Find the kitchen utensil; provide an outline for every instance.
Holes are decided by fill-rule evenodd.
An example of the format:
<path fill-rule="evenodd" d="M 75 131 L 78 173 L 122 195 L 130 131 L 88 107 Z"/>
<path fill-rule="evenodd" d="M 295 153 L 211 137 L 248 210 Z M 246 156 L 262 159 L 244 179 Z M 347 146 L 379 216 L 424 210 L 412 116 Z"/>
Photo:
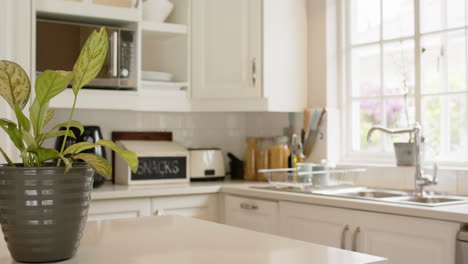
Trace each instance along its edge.
<path fill-rule="evenodd" d="M 310 129 L 307 137 L 306 138 L 304 145 L 304 153 L 305 157 L 308 157 L 312 151 L 314 145 L 316 141 L 318 135 L 320 131 L 321 126 L 326 114 L 326 109 L 324 108 L 322 109 L 315 109 L 318 110 L 313 112 L 318 114 L 314 115 L 316 116 L 315 120 L 311 123 L 311 129 Z"/>
<path fill-rule="evenodd" d="M 244 175 L 244 162 L 231 153 L 228 153 L 227 155 L 230 159 L 230 169 L 231 179 L 233 179 L 242 180 Z"/>
<path fill-rule="evenodd" d="M 192 149 L 189 149 L 190 159 L 190 180 L 195 180 L 212 179 L 210 180 L 223 179 L 225 176 L 225 169 L 224 164 L 223 155 L 221 150 L 217 148 L 196 148 Z"/>
<path fill-rule="evenodd" d="M 158 23 L 162 23 L 165 21 L 172 11 L 174 7 L 174 5 L 171 1 L 167 0 L 144 0 L 143 3 L 143 19 L 146 21 L 150 21 Z"/>
<path fill-rule="evenodd" d="M 65 148 L 66 148 L 76 143 L 83 142 L 88 142 L 95 143 L 103 138 L 102 133 L 99 126 L 84 126 L 84 132 L 80 136 L 80 130 L 71 126 L 70 130 L 76 135 L 76 140 L 68 136 L 65 144 Z M 83 153 L 89 153 L 94 154 L 106 159 L 106 152 L 104 146 L 96 146 L 96 147 L 83 151 Z M 93 188 L 97 188 L 101 186 L 101 185 L 105 183 L 105 178 L 101 175 L 95 172 L 94 173 L 94 177 Z M 60 151 L 63 141 L 63 137 L 58 137 L 55 143 L 55 148 Z M 65 127 L 61 127 L 60 130 L 65 130 Z"/>
<path fill-rule="evenodd" d="M 303 123 L 303 128 L 306 133 L 307 133 L 309 129 L 310 116 L 311 112 L 310 114 L 310 110 L 309 108 L 305 108 L 304 110 Z"/>

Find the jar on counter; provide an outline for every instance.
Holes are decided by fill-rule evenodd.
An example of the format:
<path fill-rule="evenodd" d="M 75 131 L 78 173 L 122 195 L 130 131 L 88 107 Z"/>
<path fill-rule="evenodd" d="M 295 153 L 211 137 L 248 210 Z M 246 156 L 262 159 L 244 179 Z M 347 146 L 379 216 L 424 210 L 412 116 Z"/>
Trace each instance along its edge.
<path fill-rule="evenodd" d="M 289 138 L 286 136 L 278 136 L 280 137 L 275 137 L 273 141 L 274 142 L 272 147 L 270 148 L 269 152 L 270 168 L 273 169 L 288 168 L 288 159 L 290 155 L 291 154 L 288 146 Z"/>
<path fill-rule="evenodd" d="M 247 147 L 245 159 L 244 178 L 246 180 L 256 180 L 257 178 L 256 164 L 257 146 L 257 138 L 252 137 L 248 137 L 246 141 L 247 145 Z"/>
<path fill-rule="evenodd" d="M 269 150 L 272 145 L 272 143 L 271 138 L 259 138 L 258 141 L 257 151 L 256 158 L 256 179 L 260 181 L 266 181 L 267 179 L 265 174 L 260 172 L 258 172 L 258 170 L 271 168 L 270 164 L 269 155 Z"/>

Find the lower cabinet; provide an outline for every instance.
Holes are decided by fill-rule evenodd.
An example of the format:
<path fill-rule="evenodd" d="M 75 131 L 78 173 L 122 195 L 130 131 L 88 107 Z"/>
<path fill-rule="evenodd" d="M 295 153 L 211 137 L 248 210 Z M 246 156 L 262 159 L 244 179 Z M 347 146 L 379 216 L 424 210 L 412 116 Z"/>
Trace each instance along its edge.
<path fill-rule="evenodd" d="M 354 210 L 285 202 L 280 202 L 280 234 L 284 236 L 320 244 L 347 249 L 388 258 L 391 264 L 411 263 L 416 264 L 446 264 L 455 263 L 455 242 L 456 234 L 459 229 L 459 224 L 455 223 L 410 217 L 359 211 Z"/>
<path fill-rule="evenodd" d="M 202 219 L 210 221 L 218 221 L 218 194 L 202 194 L 198 195 L 165 196 L 148 198 L 109 199 L 103 200 L 91 200 L 90 207 L 88 214 L 88 221 L 96 220 L 115 219 L 130 218 L 155 215 L 173 215 L 188 216 Z"/>
<path fill-rule="evenodd" d="M 226 195 L 224 200 L 225 224 L 261 232 L 276 234 L 278 230 L 279 208 L 278 202 L 251 198 Z"/>
<path fill-rule="evenodd" d="M 211 194 L 207 195 L 191 195 L 177 196 L 159 197 L 151 198 L 151 215 L 173 215 L 188 216 L 210 221 L 218 222 L 218 194 Z"/>
<path fill-rule="evenodd" d="M 90 207 L 88 213 L 88 221 L 99 220 L 112 219 L 133 218 L 138 217 L 147 216 L 151 215 L 150 210 L 150 198 L 138 198 L 136 199 L 120 199 L 98 200 L 91 200 Z"/>

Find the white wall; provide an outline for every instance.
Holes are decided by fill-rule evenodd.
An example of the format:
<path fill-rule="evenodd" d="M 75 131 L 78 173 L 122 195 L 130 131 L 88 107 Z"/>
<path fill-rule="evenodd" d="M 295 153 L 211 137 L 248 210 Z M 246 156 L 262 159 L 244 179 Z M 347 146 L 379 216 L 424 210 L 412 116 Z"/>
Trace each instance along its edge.
<path fill-rule="evenodd" d="M 31 0 L 2 0 L 0 11 L 0 60 L 9 60 L 14 61 L 23 67 L 30 76 L 32 67 L 31 60 L 31 37 L 29 29 L 32 27 L 31 12 Z M 15 162 L 19 162 L 19 154 L 15 150 L 13 145 L 4 132 L 5 131 L 0 131 L 0 145 Z M 0 97 L 0 118 L 6 118 L 14 120 L 14 115 L 6 102 Z M 5 163 L 3 156 L 0 155 L 0 163 Z"/>
<path fill-rule="evenodd" d="M 288 126 L 288 115 L 283 113 L 172 113 L 150 112 L 118 111 L 76 110 L 74 119 L 81 122 L 85 125 L 96 125 L 100 126 L 105 139 L 111 139 L 111 131 L 169 131 L 173 133 L 173 140 L 189 148 L 200 147 L 214 147 L 221 148 L 225 153 L 230 152 L 244 160 L 245 144 L 245 140 L 247 136 L 271 136 L 282 135 L 284 127 Z M 55 124 L 61 123 L 68 120 L 69 110 L 57 109 L 55 116 L 49 127 Z M 53 141 L 48 141 L 47 146 L 52 147 L 54 143 Z M 225 164 L 228 165 L 227 157 L 225 155 Z"/>

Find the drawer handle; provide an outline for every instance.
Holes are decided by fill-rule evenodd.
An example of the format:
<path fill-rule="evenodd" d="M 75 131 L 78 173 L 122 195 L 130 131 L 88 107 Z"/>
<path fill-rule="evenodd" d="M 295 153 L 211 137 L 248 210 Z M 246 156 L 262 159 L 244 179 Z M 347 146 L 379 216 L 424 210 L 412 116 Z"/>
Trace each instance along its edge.
<path fill-rule="evenodd" d="M 162 216 L 165 215 L 164 210 L 160 209 L 156 209 L 154 215 L 158 216 Z"/>
<path fill-rule="evenodd" d="M 252 83 L 254 87 L 256 86 L 257 72 L 256 65 L 256 61 L 255 57 L 252 61 Z"/>
<path fill-rule="evenodd" d="M 341 236 L 341 249 L 345 249 L 346 234 L 349 229 L 349 225 L 346 225 L 343 230 Z"/>
<path fill-rule="evenodd" d="M 243 203 L 240 204 L 240 208 L 248 210 L 257 210 L 258 208 L 258 206 L 254 204 L 251 204 L 243 202 Z"/>
<path fill-rule="evenodd" d="M 353 239 L 352 244 L 352 251 L 357 251 L 357 238 L 360 232 L 360 227 L 357 227 L 354 232 L 353 234 L 352 241 Z"/>

